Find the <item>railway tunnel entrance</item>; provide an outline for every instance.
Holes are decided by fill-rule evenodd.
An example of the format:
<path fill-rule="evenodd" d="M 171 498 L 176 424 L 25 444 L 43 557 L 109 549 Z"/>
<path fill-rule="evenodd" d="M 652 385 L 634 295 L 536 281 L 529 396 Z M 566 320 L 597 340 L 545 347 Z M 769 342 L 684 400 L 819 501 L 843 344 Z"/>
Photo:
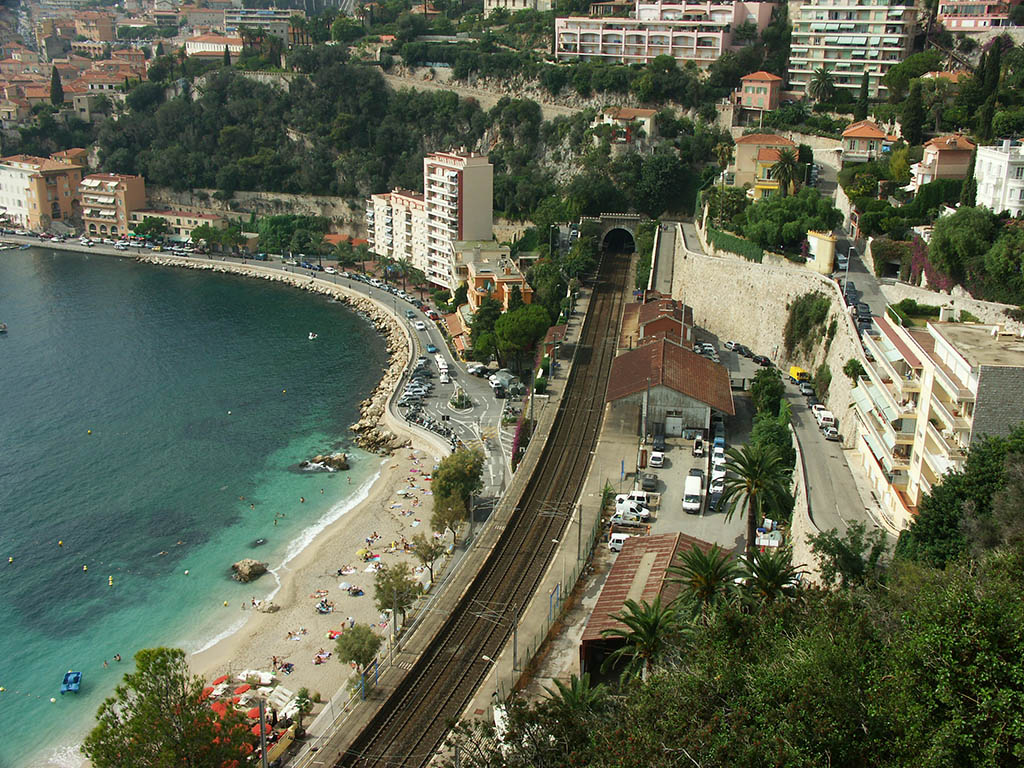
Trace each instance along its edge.
<path fill-rule="evenodd" d="M 632 254 L 636 251 L 634 235 L 624 228 L 616 227 L 609 230 L 605 235 L 602 242 L 603 249 L 608 252 L 615 253 Z"/>

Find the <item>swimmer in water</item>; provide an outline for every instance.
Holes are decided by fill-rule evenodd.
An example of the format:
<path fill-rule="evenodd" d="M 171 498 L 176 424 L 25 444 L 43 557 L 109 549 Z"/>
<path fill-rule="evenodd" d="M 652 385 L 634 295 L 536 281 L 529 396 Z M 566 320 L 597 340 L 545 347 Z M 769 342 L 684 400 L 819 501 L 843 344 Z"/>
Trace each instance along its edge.
<path fill-rule="evenodd" d="M 300 497 L 300 503 L 304 503 L 305 500 L 304 497 Z"/>

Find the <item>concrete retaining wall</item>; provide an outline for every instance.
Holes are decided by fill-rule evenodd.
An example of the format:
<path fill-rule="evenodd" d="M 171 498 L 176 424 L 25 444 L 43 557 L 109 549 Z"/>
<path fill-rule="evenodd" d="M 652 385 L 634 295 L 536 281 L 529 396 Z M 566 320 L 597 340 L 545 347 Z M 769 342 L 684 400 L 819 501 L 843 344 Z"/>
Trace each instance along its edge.
<path fill-rule="evenodd" d="M 1024 333 L 1024 324 L 1006 317 L 1005 310 L 1016 308 L 1010 305 L 973 299 L 962 287 L 955 286 L 950 293 L 934 291 L 900 282 L 890 284 L 882 284 L 881 289 L 888 302 L 894 304 L 906 298 L 912 299 L 919 303 L 968 311 L 986 323 L 1003 324 L 1008 331 L 1016 333 Z"/>
<path fill-rule="evenodd" d="M 731 339 L 747 345 L 757 353 L 768 355 L 783 372 L 793 363 L 814 372 L 822 362 L 827 363 L 832 373 L 832 382 L 826 403 L 836 416 L 846 445 L 851 446 L 854 435 L 852 410 L 851 383 L 841 372 L 847 360 L 855 358 L 866 364 L 853 321 L 847 311 L 837 284 L 830 279 L 799 266 L 757 264 L 738 258 L 718 258 L 694 254 L 681 245 L 682 235 L 677 232 L 672 295 L 693 307 L 694 323 L 719 336 L 720 341 Z M 789 306 L 798 296 L 817 291 L 829 296 L 831 306 L 825 328 L 836 319 L 836 334 L 826 354 L 823 343 L 816 343 L 810 356 L 795 354 L 791 360 L 784 357 L 783 336 Z"/>

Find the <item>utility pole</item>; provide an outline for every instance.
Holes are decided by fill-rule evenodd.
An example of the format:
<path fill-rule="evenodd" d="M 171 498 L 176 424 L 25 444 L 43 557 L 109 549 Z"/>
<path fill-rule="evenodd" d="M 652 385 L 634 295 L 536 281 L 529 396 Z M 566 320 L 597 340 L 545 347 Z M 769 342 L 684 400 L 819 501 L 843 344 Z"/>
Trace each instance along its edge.
<path fill-rule="evenodd" d="M 581 543 L 582 537 L 582 505 L 578 504 L 576 508 L 577 516 L 578 535 L 577 538 L 577 561 L 579 562 L 582 557 Z"/>
<path fill-rule="evenodd" d="M 266 737 L 265 702 L 261 697 L 258 702 L 259 714 L 260 741 L 261 749 L 261 760 L 262 768 L 268 768 Z"/>
<path fill-rule="evenodd" d="M 512 603 L 513 615 L 513 671 L 518 671 L 518 605 L 514 602 Z"/>

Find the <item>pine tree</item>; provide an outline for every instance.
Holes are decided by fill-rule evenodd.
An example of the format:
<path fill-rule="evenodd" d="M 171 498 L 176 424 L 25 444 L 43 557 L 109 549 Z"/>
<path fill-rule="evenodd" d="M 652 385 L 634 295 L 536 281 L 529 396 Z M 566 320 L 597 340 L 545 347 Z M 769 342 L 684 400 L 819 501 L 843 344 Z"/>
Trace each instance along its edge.
<path fill-rule="evenodd" d="M 854 120 L 859 121 L 867 118 L 869 107 L 869 77 L 866 71 L 862 78 L 858 99 L 854 108 Z"/>
<path fill-rule="evenodd" d="M 976 204 L 976 198 L 977 184 L 974 177 L 974 173 L 976 158 L 976 150 L 972 155 L 967 173 L 961 188 L 959 202 L 962 207 L 974 207 Z"/>
<path fill-rule="evenodd" d="M 995 94 L 990 94 L 978 112 L 975 129 L 978 138 L 982 141 L 988 141 L 992 135 L 992 126 L 995 110 Z"/>
<path fill-rule="evenodd" d="M 999 82 L 1001 67 L 1001 57 L 1002 49 L 1001 38 L 997 38 L 991 47 L 987 58 L 985 62 L 984 77 L 983 83 L 984 91 L 986 97 L 996 92 Z"/>
<path fill-rule="evenodd" d="M 159 41 L 156 48 L 156 56 L 162 56 L 166 54 L 164 49 L 163 42 Z"/>
<path fill-rule="evenodd" d="M 60 106 L 64 101 L 64 96 L 60 74 L 56 66 L 52 66 L 52 71 L 50 89 L 50 102 L 55 106 Z"/>
<path fill-rule="evenodd" d="M 903 138 L 911 145 L 917 145 L 922 143 L 925 114 L 922 96 L 922 89 L 920 81 L 915 80 L 911 85 L 909 93 L 902 110 L 901 121 Z"/>
<path fill-rule="evenodd" d="M 224 66 L 229 67 L 231 66 L 231 59 L 229 49 L 227 45 L 225 45 L 223 54 L 224 58 Z"/>

